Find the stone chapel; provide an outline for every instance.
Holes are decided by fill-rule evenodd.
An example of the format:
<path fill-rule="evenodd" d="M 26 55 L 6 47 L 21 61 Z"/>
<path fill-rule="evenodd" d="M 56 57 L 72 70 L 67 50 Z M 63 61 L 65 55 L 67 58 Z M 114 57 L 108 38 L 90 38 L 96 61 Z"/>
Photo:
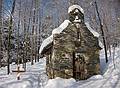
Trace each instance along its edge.
<path fill-rule="evenodd" d="M 84 22 L 84 10 L 78 5 L 72 5 L 74 6 L 70 6 L 68 10 L 69 20 L 65 20 L 60 26 L 52 31 L 52 35 L 46 39 L 45 39 L 41 45 L 40 51 L 40 55 L 46 57 L 46 71 L 49 78 L 61 77 L 64 78 L 74 78 L 78 80 L 84 80 L 94 75 L 100 74 L 100 68 L 99 51 L 102 49 L 99 44 L 99 39 L 98 41 L 99 34 L 92 29 L 89 25 L 89 24 Z"/>

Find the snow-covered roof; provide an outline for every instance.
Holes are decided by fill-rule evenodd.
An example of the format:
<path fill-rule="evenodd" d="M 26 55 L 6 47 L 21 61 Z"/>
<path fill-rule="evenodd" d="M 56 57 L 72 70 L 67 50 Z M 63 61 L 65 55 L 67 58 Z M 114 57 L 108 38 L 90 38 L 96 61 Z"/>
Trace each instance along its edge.
<path fill-rule="evenodd" d="M 73 5 L 68 8 L 68 13 L 69 13 L 75 9 L 77 8 L 78 9 L 84 14 L 84 10 L 78 5 Z"/>
<path fill-rule="evenodd" d="M 52 31 L 52 35 L 44 40 L 41 45 L 39 52 L 41 54 L 45 47 L 46 47 L 51 43 L 53 42 L 53 34 L 59 34 L 70 24 L 68 23 L 72 23 L 68 20 L 65 20 L 60 26 Z M 85 22 L 85 24 L 88 29 L 95 37 L 99 37 L 99 34 L 91 28 L 88 22 Z M 101 46 L 101 43 L 100 44 Z"/>
<path fill-rule="evenodd" d="M 51 35 L 51 36 L 47 38 L 42 42 L 39 52 L 41 54 L 44 48 L 51 43 L 52 43 L 53 39 L 53 35 Z"/>
<path fill-rule="evenodd" d="M 99 40 L 99 45 L 103 50 L 104 46 L 103 43 Z"/>
<path fill-rule="evenodd" d="M 65 20 L 60 26 L 52 31 L 52 34 L 58 34 L 62 32 L 68 25 L 70 22 L 69 20 Z"/>
<path fill-rule="evenodd" d="M 58 34 L 62 32 L 68 25 L 70 22 L 69 20 L 65 20 L 58 28 L 56 28 L 52 31 L 52 35 L 44 40 L 41 45 L 39 52 L 41 54 L 44 48 L 50 44 L 51 42 L 52 44 L 53 38 L 53 34 Z"/>
<path fill-rule="evenodd" d="M 85 24 L 88 29 L 94 36 L 99 38 L 100 34 L 91 28 L 89 23 L 87 22 L 85 22 Z M 99 45 L 102 49 L 104 47 L 101 41 L 99 39 Z"/>
<path fill-rule="evenodd" d="M 88 29 L 95 37 L 99 37 L 101 35 L 98 33 L 89 26 L 91 25 L 87 22 L 85 22 L 85 24 Z"/>

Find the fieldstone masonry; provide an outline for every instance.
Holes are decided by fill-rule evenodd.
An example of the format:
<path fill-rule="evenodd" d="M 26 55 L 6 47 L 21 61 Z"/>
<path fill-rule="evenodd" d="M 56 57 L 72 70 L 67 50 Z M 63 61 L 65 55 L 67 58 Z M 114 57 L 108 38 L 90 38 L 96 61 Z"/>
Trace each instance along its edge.
<path fill-rule="evenodd" d="M 60 77 L 65 78 L 70 78 L 72 77 L 78 80 L 83 80 L 88 78 L 94 75 L 96 75 L 100 73 L 100 64 L 99 55 L 99 51 L 101 48 L 99 45 L 98 38 L 93 35 L 86 26 L 84 22 L 84 15 L 80 10 L 80 9 L 76 7 L 69 13 L 69 20 L 72 22 L 59 34 L 54 34 L 53 37 L 53 42 L 52 49 L 51 53 L 47 54 L 47 73 L 50 78 Z"/>

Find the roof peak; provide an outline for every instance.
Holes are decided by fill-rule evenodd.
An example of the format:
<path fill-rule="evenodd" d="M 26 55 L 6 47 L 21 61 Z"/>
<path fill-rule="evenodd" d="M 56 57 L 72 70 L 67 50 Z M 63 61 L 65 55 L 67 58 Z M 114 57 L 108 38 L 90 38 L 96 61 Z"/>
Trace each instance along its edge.
<path fill-rule="evenodd" d="M 68 13 L 69 13 L 75 9 L 79 9 L 84 15 L 84 11 L 81 6 L 77 5 L 73 5 L 68 8 Z"/>

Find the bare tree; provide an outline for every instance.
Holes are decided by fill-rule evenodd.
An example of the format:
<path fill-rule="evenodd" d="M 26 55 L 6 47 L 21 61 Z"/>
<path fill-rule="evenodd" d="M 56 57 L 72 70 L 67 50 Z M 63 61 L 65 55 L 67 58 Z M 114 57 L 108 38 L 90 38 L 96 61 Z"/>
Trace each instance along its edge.
<path fill-rule="evenodd" d="M 10 56 L 11 44 L 11 35 L 13 22 L 13 16 L 12 18 L 14 11 L 15 5 L 15 1 L 17 0 L 13 0 L 12 9 L 10 14 L 9 23 L 9 27 L 8 40 L 8 57 L 7 64 L 8 62 L 7 70 L 7 74 L 11 73 L 10 72 Z"/>
<path fill-rule="evenodd" d="M 107 52 L 107 48 L 106 45 L 107 47 L 106 42 L 104 32 L 103 27 L 100 16 L 98 9 L 97 2 L 95 0 L 95 5 L 98 18 L 100 23 L 99 22 L 100 26 L 100 27 L 102 34 L 103 41 L 105 53 L 106 63 L 108 62 Z"/>
<path fill-rule="evenodd" d="M 0 66 L 1 68 L 1 64 L 2 54 L 2 8 L 3 0 L 0 0 Z"/>

